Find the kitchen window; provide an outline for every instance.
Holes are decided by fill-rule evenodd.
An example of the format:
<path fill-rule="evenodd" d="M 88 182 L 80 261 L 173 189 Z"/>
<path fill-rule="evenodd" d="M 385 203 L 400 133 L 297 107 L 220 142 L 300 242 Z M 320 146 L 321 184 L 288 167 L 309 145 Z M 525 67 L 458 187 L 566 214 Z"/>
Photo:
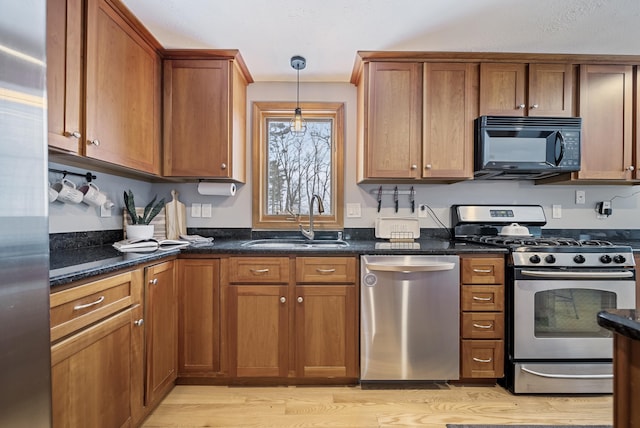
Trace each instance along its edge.
<path fill-rule="evenodd" d="M 319 230 L 334 230 L 343 228 L 343 160 L 344 108 L 343 103 L 301 103 L 302 114 L 306 124 L 306 132 L 302 135 L 296 135 L 290 132 L 290 122 L 296 105 L 292 103 L 255 102 L 253 106 L 253 175 L 254 179 L 253 194 L 253 228 L 258 229 L 298 229 L 300 224 L 308 228 L 309 205 L 312 196 L 316 194 L 321 197 L 324 207 L 324 213 L 319 215 L 314 203 L 314 229 Z"/>

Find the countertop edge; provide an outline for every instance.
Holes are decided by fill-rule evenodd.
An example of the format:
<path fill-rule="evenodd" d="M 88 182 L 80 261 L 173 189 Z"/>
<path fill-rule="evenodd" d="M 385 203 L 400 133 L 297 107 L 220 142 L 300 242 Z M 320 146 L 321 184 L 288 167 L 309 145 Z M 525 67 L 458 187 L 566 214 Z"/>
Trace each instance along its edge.
<path fill-rule="evenodd" d="M 597 316 L 598 324 L 604 328 L 634 340 L 640 340 L 640 311 L 633 309 L 619 309 L 615 310 L 607 310 L 599 312 Z"/>

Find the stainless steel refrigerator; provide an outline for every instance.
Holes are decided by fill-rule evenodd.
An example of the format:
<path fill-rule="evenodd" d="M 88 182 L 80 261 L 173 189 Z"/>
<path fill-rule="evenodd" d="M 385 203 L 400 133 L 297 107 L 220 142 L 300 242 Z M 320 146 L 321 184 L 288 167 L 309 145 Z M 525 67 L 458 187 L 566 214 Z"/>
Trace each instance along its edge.
<path fill-rule="evenodd" d="M 0 333 L 0 427 L 25 428 L 51 427 L 51 390 L 49 324 L 49 280 L 47 171 L 45 61 L 46 41 L 46 0 L 0 0 Z"/>

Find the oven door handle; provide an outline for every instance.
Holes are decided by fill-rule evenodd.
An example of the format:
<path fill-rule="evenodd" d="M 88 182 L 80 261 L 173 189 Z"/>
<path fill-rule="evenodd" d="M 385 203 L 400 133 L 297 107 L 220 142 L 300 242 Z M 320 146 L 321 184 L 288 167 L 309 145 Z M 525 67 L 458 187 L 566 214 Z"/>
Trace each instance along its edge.
<path fill-rule="evenodd" d="M 623 270 L 625 271 L 605 272 L 594 272 L 558 271 L 523 270 L 519 272 L 524 276 L 552 278 L 568 278 L 587 279 L 591 278 L 598 279 L 610 279 L 633 278 L 634 274 L 633 271 Z"/>
<path fill-rule="evenodd" d="M 544 373 L 532 370 L 525 367 L 521 365 L 520 369 L 525 372 L 536 376 L 548 378 L 567 379 L 613 379 L 613 374 L 587 374 L 583 375 L 575 374 L 556 374 Z"/>

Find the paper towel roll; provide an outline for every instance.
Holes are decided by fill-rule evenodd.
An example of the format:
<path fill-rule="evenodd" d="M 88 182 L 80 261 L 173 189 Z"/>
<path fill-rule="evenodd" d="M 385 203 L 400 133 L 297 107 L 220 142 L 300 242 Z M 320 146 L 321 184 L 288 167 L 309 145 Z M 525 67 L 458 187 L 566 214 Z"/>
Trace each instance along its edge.
<path fill-rule="evenodd" d="M 197 189 L 199 194 L 204 195 L 234 196 L 236 192 L 236 187 L 235 183 L 224 183 L 204 182 L 200 182 Z"/>

